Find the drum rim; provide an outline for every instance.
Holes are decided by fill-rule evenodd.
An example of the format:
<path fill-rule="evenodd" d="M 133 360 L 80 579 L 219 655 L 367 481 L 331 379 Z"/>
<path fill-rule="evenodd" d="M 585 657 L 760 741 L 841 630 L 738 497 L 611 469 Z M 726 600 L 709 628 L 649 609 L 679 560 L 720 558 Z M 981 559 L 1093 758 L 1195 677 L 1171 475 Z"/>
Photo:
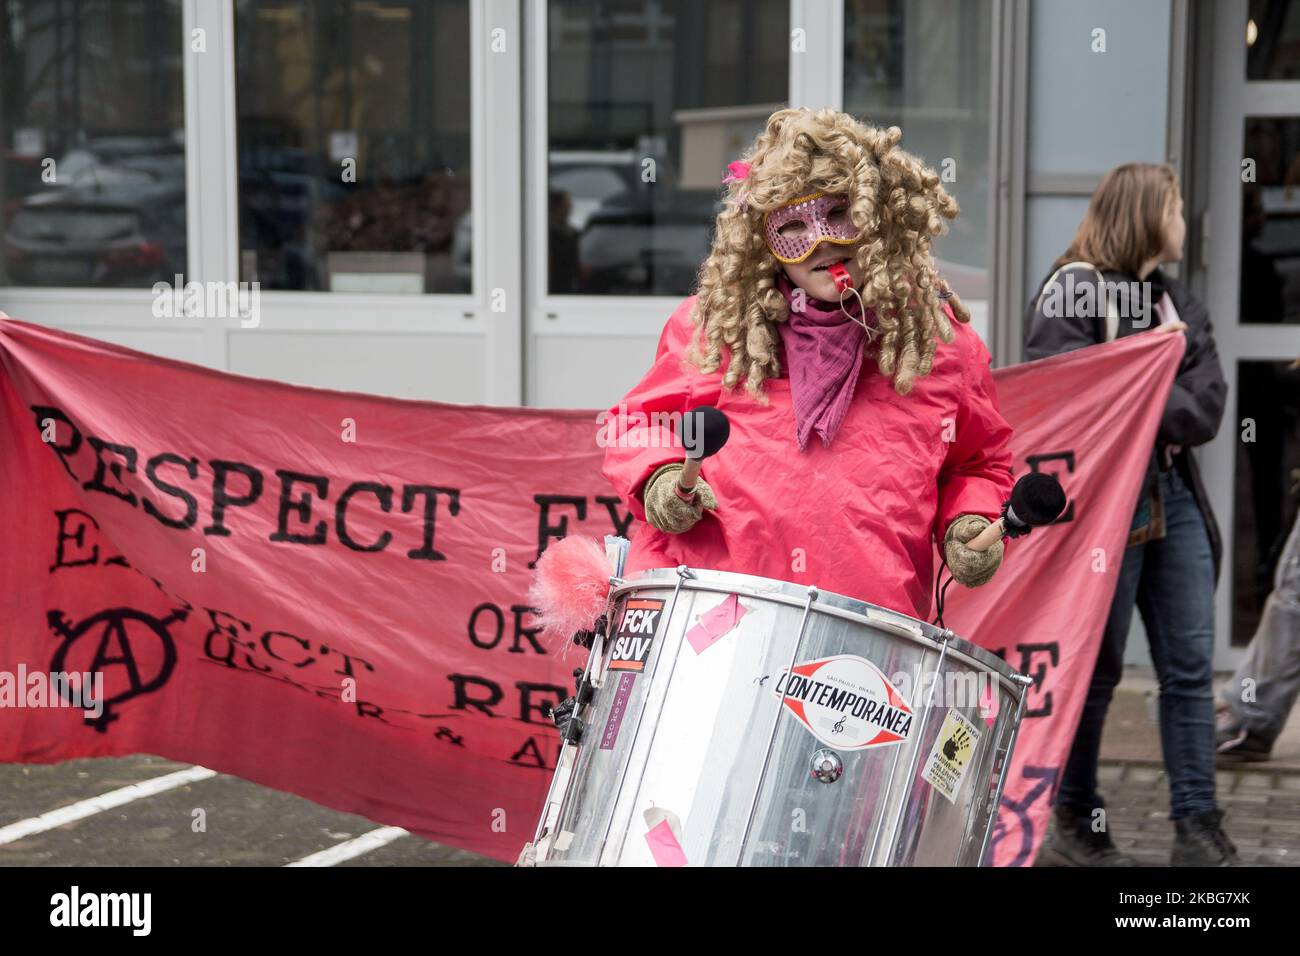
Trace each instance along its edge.
<path fill-rule="evenodd" d="M 969 663 L 993 672 L 1011 692 L 1014 699 L 1019 700 L 1026 688 L 1014 679 L 1019 674 L 997 655 L 955 634 L 896 610 L 857 599 L 812 585 L 801 585 L 783 580 L 736 572 L 686 566 L 695 577 L 682 580 L 683 589 L 745 594 L 753 598 L 771 600 L 797 607 L 804 605 L 810 586 L 818 592 L 810 608 L 839 617 L 847 616 L 858 619 L 867 627 L 879 626 L 865 615 L 868 609 L 920 626 L 922 634 L 897 634 L 901 639 L 915 641 L 938 651 L 944 643 L 936 635 L 948 634 L 948 653 L 965 659 Z M 610 592 L 611 601 L 624 591 L 646 586 L 676 587 L 679 569 L 673 567 L 645 569 L 620 578 L 610 579 L 615 583 Z M 709 580 L 718 576 L 780 586 L 779 596 L 768 590 L 711 584 Z"/>

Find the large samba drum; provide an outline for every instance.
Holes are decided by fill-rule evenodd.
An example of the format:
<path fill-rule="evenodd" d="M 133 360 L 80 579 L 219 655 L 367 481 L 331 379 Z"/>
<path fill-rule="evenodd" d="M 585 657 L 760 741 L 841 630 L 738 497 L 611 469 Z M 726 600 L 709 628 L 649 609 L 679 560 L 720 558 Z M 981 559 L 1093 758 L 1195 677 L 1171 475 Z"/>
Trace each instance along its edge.
<path fill-rule="evenodd" d="M 681 567 L 611 579 L 606 632 L 595 636 L 565 745 L 526 861 L 540 865 L 862 866 L 980 865 L 985 859 L 1029 683 L 992 654 L 947 631 L 886 609 L 814 588 L 740 574 Z"/>

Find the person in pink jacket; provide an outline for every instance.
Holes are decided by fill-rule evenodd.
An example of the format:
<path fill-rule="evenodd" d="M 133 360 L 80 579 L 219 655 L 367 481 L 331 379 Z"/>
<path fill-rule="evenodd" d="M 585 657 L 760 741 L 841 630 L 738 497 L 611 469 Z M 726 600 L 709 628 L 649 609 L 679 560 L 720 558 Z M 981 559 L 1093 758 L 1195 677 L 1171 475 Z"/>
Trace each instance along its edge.
<path fill-rule="evenodd" d="M 727 208 L 718 215 L 712 249 L 700 272 L 697 294 L 680 303 L 661 334 L 654 364 L 638 384 L 603 416 L 604 474 L 645 526 L 635 534 L 624 572 L 682 564 L 810 584 L 924 619 L 930 615 L 936 539 L 956 580 L 971 587 L 989 581 L 1003 557 L 1003 542 L 981 552 L 963 546 L 998 516 L 1012 489 L 1009 424 L 1000 416 L 986 348 L 969 325 L 969 312 L 937 277 L 930 243 L 959 212 L 934 171 L 898 147 L 899 129 L 879 130 L 834 110 L 785 109 L 774 113 L 741 162 L 729 166 Z M 727 445 L 703 462 L 701 476 L 688 493 L 678 485 L 685 452 L 677 431 L 684 412 L 706 404 L 718 407 L 730 420 Z"/>

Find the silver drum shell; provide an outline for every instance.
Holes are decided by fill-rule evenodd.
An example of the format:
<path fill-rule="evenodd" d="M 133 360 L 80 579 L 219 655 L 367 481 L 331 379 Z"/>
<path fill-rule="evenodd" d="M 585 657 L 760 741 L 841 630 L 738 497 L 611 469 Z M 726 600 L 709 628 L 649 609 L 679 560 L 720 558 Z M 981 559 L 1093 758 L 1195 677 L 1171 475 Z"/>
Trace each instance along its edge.
<path fill-rule="evenodd" d="M 991 653 L 947 632 L 897 612 L 806 586 L 727 572 L 682 568 L 649 570 L 615 585 L 610 594 L 610 633 L 615 632 L 629 598 L 665 601 L 648 657 L 622 700 L 617 690 L 625 675 L 609 669 L 612 640 L 591 663 L 601 684 L 590 704 L 578 713 L 586 728 L 568 772 L 558 772 L 539 827 L 537 865 L 657 865 L 646 834 L 656 821 L 668 818 L 688 866 L 976 866 L 985 858 L 1006 765 L 1010 757 L 1028 682 Z M 842 751 L 820 740 L 786 709 L 772 682 L 792 665 L 838 655 L 865 657 L 903 690 L 914 716 L 905 741 Z M 922 775 L 951 706 L 980 730 L 952 801 L 940 793 Z M 747 611 L 733 630 L 698 654 L 685 637 L 697 618 L 734 592 Z M 810 760 L 829 746 L 842 766 L 832 783 L 819 780 Z M 986 722 L 990 699 L 974 699 L 970 688 L 983 686 L 996 701 L 996 715 Z M 607 732 L 615 706 L 623 712 L 612 744 Z"/>

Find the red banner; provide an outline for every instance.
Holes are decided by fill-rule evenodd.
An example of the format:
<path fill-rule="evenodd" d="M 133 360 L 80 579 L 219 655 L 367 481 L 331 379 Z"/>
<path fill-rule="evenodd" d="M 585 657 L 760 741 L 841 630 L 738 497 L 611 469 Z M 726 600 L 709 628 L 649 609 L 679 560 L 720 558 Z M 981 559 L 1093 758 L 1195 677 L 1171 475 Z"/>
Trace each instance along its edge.
<path fill-rule="evenodd" d="M 532 833 L 559 745 L 545 709 L 570 693 L 572 666 L 543 653 L 526 597 L 533 563 L 547 544 L 567 534 L 634 534 L 630 515 L 601 477 L 597 413 L 415 402 L 292 386 L 216 372 L 9 319 L 0 323 L 0 522 L 10 542 L 0 561 L 0 674 L 100 673 L 105 683 L 95 715 L 72 707 L 8 705 L 1 713 L 0 762 L 40 762 L 144 752 L 203 765 L 501 860 L 513 860 Z M 1016 463 L 1058 473 L 1072 499 L 1068 523 L 1012 544 L 1004 570 L 983 590 L 948 592 L 948 624 L 1036 677 L 997 836 L 999 863 L 1031 861 L 1054 783 L 1078 715 L 1142 472 L 1181 348 L 1181 336 L 1146 335 L 997 373 L 1003 413 L 1016 428 Z"/>
<path fill-rule="evenodd" d="M 1055 525 L 1009 541 L 1002 567 L 990 583 L 974 590 L 953 586 L 947 590 L 945 625 L 998 654 L 1016 670 L 1033 679 L 993 838 L 995 865 L 1031 865 L 1050 816 L 1051 802 L 1077 726 L 1122 561 L 1129 530 L 1167 396 L 1186 343 L 1181 334 L 1150 333 L 994 371 L 1002 413 L 1015 430 L 1012 445 L 1016 476 L 1032 470 L 1056 474 L 1068 495 L 1067 509 Z"/>

